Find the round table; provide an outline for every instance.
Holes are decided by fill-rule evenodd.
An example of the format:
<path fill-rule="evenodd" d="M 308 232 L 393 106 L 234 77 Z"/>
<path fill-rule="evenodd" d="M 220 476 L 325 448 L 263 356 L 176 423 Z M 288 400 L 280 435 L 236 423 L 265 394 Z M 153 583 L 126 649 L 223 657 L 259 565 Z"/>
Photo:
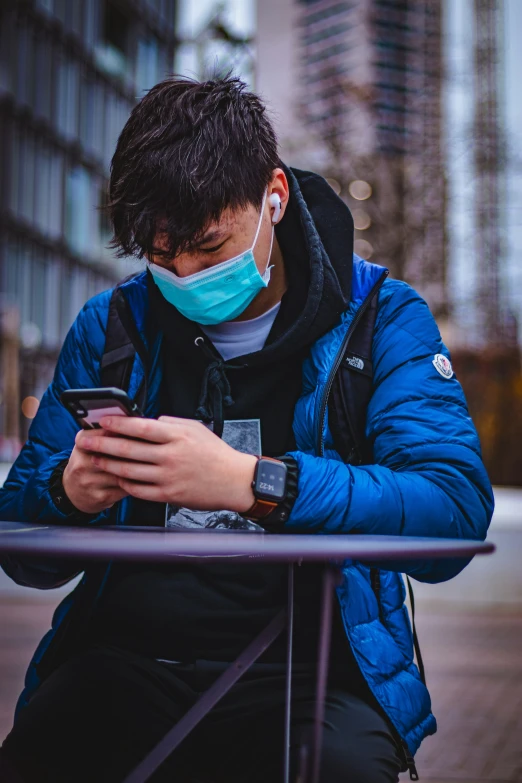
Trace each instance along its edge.
<path fill-rule="evenodd" d="M 311 752 L 302 754 L 306 768 L 300 771 L 300 779 L 318 783 L 323 719 L 329 654 L 333 590 L 339 573 L 337 566 L 347 559 L 383 565 L 387 561 L 396 561 L 449 558 L 468 558 L 478 554 L 491 554 L 496 548 L 491 542 L 417 537 L 371 535 L 264 534 L 214 530 L 205 530 L 187 533 L 163 528 L 137 527 L 71 527 L 29 524 L 3 521 L 0 525 L 0 552 L 12 555 L 89 560 L 115 560 L 161 562 L 174 562 L 190 558 L 200 560 L 232 558 L 236 561 L 262 558 L 270 562 L 285 562 L 289 564 L 288 604 L 252 642 L 129 775 L 123 783 L 144 783 L 187 735 L 286 627 L 287 631 L 287 678 L 285 720 L 285 749 L 283 779 L 288 783 L 289 776 L 292 640 L 293 622 L 293 564 L 305 561 L 323 561 L 325 565 L 319 638 L 315 723 Z"/>
<path fill-rule="evenodd" d="M 2 521 L 0 525 L 0 552 L 55 557 L 68 557 L 99 560 L 156 561 L 166 562 L 187 557 L 202 558 L 236 557 L 244 559 L 262 557 L 270 561 L 316 561 L 352 559 L 366 561 L 380 560 L 471 557 L 476 554 L 488 554 L 495 550 L 491 542 L 402 536 L 356 535 L 263 534 L 216 530 L 212 531 L 204 530 L 187 533 L 163 528 L 139 527 L 72 527 L 28 524 Z"/>

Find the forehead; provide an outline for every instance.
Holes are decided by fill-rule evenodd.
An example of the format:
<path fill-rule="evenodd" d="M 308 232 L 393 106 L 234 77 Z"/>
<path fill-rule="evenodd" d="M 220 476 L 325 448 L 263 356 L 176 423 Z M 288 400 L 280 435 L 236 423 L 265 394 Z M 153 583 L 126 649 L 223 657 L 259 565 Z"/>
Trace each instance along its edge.
<path fill-rule="evenodd" d="M 233 210 L 229 208 L 224 209 L 218 220 L 209 222 L 205 228 L 198 234 L 190 244 L 192 246 L 196 246 L 210 243 L 232 233 L 239 233 L 250 230 L 252 221 L 256 219 L 258 214 L 256 207 L 249 205 L 247 207 Z M 163 242 L 167 243 L 167 239 L 164 235 L 162 238 Z"/>
<path fill-rule="evenodd" d="M 233 210 L 229 208 L 224 209 L 218 220 L 210 222 L 208 224 L 200 235 L 202 237 L 215 233 L 221 233 L 243 227 L 244 225 L 249 224 L 253 216 L 257 216 L 257 209 L 251 204 L 244 208 L 237 208 Z"/>

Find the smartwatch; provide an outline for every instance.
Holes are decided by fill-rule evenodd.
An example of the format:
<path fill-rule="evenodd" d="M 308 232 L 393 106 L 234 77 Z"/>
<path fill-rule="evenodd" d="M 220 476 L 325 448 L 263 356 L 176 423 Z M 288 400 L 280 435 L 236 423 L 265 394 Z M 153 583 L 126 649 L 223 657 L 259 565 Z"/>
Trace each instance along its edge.
<path fill-rule="evenodd" d="M 251 485 L 256 502 L 242 516 L 255 520 L 260 520 L 268 516 L 279 504 L 285 500 L 287 493 L 287 465 L 280 460 L 264 457 L 258 457 L 253 480 Z"/>

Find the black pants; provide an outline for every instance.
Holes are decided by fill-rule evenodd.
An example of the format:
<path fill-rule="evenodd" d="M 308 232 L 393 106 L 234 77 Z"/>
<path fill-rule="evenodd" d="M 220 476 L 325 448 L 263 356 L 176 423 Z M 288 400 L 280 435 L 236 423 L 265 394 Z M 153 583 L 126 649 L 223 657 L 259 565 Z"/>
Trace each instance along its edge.
<path fill-rule="evenodd" d="M 21 714 L 0 750 L 0 769 L 11 767 L 23 783 L 118 783 L 150 751 L 217 675 L 202 670 L 176 671 L 171 667 L 116 648 L 95 647 L 69 660 L 45 680 Z M 285 675 L 256 671 L 243 677 L 152 777 L 153 783 L 241 783 L 277 783 L 282 780 L 284 695 Z M 326 705 L 320 779 L 326 783 L 395 783 L 404 764 L 385 719 L 361 697 L 338 685 L 338 677 L 329 689 Z M 292 710 L 292 767 L 295 780 L 299 745 L 310 735 L 313 724 L 315 676 L 298 672 L 294 678 Z M 1 780 L 10 780 L 6 772 Z"/>

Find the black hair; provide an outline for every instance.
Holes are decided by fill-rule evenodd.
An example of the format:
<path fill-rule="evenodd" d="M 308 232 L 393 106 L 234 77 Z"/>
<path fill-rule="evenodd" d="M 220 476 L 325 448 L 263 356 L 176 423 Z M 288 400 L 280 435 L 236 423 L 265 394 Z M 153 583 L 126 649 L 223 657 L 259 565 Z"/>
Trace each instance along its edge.
<path fill-rule="evenodd" d="M 154 86 L 134 108 L 120 135 L 112 161 L 107 206 L 114 233 L 111 245 L 119 256 L 132 255 L 141 258 L 154 254 L 172 258 L 179 252 L 187 249 L 202 236 L 210 223 L 217 221 L 225 208 L 244 209 L 250 204 L 260 207 L 265 189 L 279 163 L 276 137 L 260 97 L 248 91 L 242 80 L 229 76 L 199 82 L 185 77 L 171 77 Z M 154 242 L 159 231 L 164 245 L 161 250 Z"/>

